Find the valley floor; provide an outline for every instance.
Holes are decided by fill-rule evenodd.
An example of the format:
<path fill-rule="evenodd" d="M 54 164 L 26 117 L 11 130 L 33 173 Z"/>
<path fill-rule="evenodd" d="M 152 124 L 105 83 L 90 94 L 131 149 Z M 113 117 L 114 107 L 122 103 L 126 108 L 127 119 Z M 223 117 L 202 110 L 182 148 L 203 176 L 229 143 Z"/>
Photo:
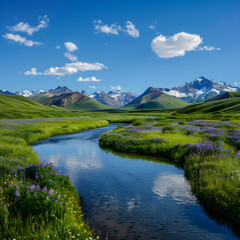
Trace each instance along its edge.
<path fill-rule="evenodd" d="M 30 145 L 37 141 L 55 135 L 71 133 L 92 128 L 107 126 L 109 122 L 126 122 L 132 124 L 127 127 L 119 126 L 114 130 L 102 135 L 100 139 L 100 145 L 118 151 L 168 157 L 170 162 L 184 168 L 186 175 L 190 182 L 192 191 L 206 208 L 210 215 L 218 221 L 224 224 L 229 224 L 233 227 L 240 224 L 240 182 L 239 172 L 240 128 L 238 123 L 231 122 L 207 121 L 192 119 L 187 116 L 177 120 L 172 116 L 170 117 L 165 113 L 155 117 L 148 113 L 129 112 L 125 113 L 91 113 L 75 118 L 27 119 L 8 119 L 0 120 L 0 170 L 1 174 L 0 191 L 0 209 L 2 213 L 0 217 L 0 235 L 2 239 L 14 238 L 19 239 L 49 239 L 70 239 L 74 238 L 83 239 L 88 237 L 95 238 L 94 234 L 87 224 L 79 207 L 79 198 L 75 189 L 72 185 L 69 177 L 57 171 L 52 164 L 41 163 L 39 158 Z"/>

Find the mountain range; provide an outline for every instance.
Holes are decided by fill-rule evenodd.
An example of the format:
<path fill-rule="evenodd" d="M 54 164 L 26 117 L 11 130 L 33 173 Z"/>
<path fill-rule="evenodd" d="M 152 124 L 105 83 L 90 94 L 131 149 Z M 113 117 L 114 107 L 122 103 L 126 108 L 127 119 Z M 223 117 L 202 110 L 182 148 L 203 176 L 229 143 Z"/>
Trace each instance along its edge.
<path fill-rule="evenodd" d="M 227 92 L 240 92 L 240 88 L 231 86 L 225 82 L 218 82 L 214 80 L 210 80 L 202 76 L 190 82 L 177 87 L 169 88 L 156 88 L 150 87 L 142 94 L 140 96 L 134 93 L 128 92 L 122 92 L 118 91 L 116 92 L 111 91 L 107 93 L 103 91 L 90 94 L 83 90 L 81 94 L 111 108 L 118 108 L 126 106 L 128 108 L 134 108 L 133 106 L 140 108 L 147 108 L 151 106 L 159 107 L 159 103 L 165 99 L 164 106 L 168 106 L 171 108 L 178 104 L 182 107 L 183 103 L 175 100 L 182 100 L 188 103 L 197 103 L 205 101 L 223 94 Z M 51 89 L 47 91 L 40 90 L 36 90 L 30 91 L 26 90 L 19 92 L 12 93 L 6 90 L 0 90 L 0 94 L 14 94 L 23 96 L 28 97 L 39 102 L 42 102 L 42 100 L 47 99 L 58 96 L 62 94 L 71 93 L 75 92 L 65 86 L 59 86 L 55 89 Z M 169 99 L 169 95 L 175 99 Z M 152 103 L 147 103 L 147 99 L 151 102 Z M 171 101 L 170 105 L 168 101 Z M 160 103 L 161 107 L 163 107 Z"/>
<path fill-rule="evenodd" d="M 168 94 L 183 100 L 190 103 L 197 103 L 202 102 L 222 94 L 226 92 L 240 92 L 240 88 L 231 86 L 225 82 L 217 82 L 214 80 L 210 80 L 202 76 L 189 83 L 186 83 L 178 87 L 174 87 L 170 89 L 166 88 L 158 88 L 162 91 L 163 91 Z"/>

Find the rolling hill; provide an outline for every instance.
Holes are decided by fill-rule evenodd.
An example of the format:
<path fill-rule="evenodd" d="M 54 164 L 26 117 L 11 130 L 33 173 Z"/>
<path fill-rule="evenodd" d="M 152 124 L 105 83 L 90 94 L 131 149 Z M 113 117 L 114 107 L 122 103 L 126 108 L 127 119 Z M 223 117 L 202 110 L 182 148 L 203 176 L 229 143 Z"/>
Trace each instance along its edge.
<path fill-rule="evenodd" d="M 240 93 L 238 92 L 227 92 L 223 94 L 222 94 L 208 100 L 206 101 L 212 101 L 226 99 L 240 97 Z"/>
<path fill-rule="evenodd" d="M 90 111 L 97 110 L 110 109 L 110 107 L 100 103 L 95 100 L 88 97 L 78 92 L 75 92 L 71 93 L 65 93 L 58 96 L 53 96 L 53 97 L 41 100 L 40 102 L 45 105 L 53 105 L 73 110 Z"/>
<path fill-rule="evenodd" d="M 30 118 L 51 117 L 74 116 L 71 112 L 64 109 L 59 108 L 55 106 L 46 106 L 26 97 L 15 95 L 0 95 L 0 118 Z"/>
<path fill-rule="evenodd" d="M 234 97 L 236 98 L 221 99 L 217 99 L 210 101 L 202 102 L 204 103 L 192 104 L 190 105 L 176 110 L 176 113 L 185 114 L 193 114 L 212 113 L 217 113 L 215 112 L 224 113 L 240 113 L 240 98 L 238 97 Z"/>
<path fill-rule="evenodd" d="M 149 87 L 144 93 L 128 104 L 124 107 L 121 109 L 126 110 L 130 110 L 137 109 L 135 110 L 142 109 L 167 109 L 184 107 L 185 106 L 189 104 L 185 102 L 184 101 L 171 96 L 161 91 L 157 88 Z"/>

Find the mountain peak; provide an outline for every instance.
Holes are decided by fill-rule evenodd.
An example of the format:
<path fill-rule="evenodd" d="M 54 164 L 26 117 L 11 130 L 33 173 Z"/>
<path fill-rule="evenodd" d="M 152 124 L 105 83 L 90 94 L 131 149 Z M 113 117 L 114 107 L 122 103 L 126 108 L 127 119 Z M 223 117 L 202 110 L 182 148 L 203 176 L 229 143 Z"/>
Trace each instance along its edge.
<path fill-rule="evenodd" d="M 159 88 L 150 87 L 141 95 L 145 95 L 152 92 L 157 91 L 161 92 Z"/>

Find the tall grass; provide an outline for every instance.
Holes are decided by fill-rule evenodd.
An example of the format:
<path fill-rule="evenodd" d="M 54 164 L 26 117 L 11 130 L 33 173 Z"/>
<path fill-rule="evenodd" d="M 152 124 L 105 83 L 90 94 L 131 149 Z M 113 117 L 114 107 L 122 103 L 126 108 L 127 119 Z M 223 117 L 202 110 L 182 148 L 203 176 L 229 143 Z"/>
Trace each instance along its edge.
<path fill-rule="evenodd" d="M 0 239 L 62 239 L 93 239 L 95 235 L 85 221 L 81 208 L 79 207 L 80 201 L 76 190 L 71 183 L 68 177 L 61 174 L 50 164 L 45 165 L 41 163 L 38 157 L 29 144 L 31 144 L 38 140 L 46 138 L 54 135 L 70 133 L 87 129 L 106 126 L 109 123 L 105 120 L 73 120 L 57 121 L 54 120 L 45 122 L 33 121 L 27 124 L 12 123 L 7 125 L 3 122 L 0 131 L 0 172 L 1 176 L 0 187 Z"/>

